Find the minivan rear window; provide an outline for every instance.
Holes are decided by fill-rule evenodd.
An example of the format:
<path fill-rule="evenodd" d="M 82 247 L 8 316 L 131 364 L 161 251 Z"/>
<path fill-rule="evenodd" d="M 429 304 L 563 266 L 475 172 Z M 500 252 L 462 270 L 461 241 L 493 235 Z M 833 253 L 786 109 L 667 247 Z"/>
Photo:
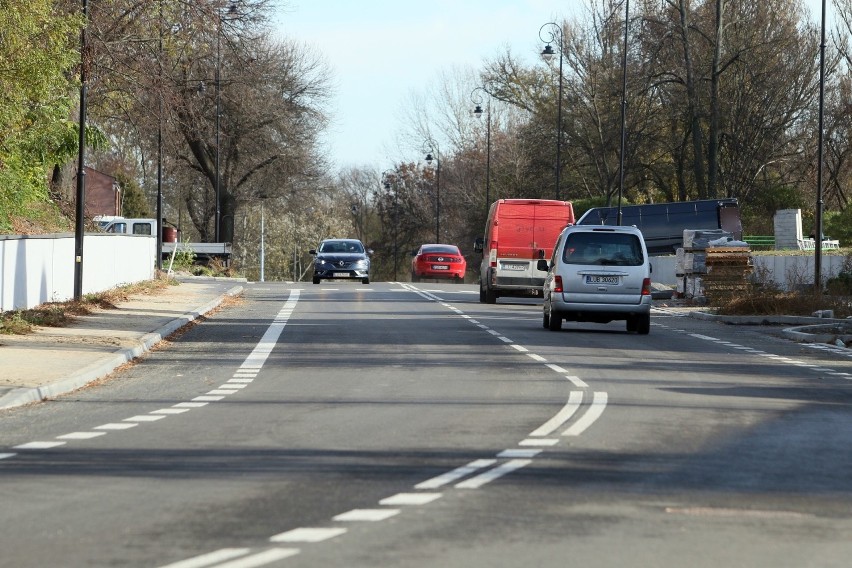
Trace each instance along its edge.
<path fill-rule="evenodd" d="M 633 234 L 602 231 L 576 232 L 568 234 L 562 253 L 562 261 L 567 264 L 597 265 L 608 266 L 640 266 L 645 262 L 639 237 Z"/>

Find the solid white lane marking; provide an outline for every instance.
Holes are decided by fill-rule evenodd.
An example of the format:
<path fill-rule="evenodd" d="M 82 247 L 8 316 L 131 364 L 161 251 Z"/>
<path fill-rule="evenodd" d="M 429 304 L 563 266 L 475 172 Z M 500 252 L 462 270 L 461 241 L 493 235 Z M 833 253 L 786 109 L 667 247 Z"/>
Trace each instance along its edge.
<path fill-rule="evenodd" d="M 472 461 L 468 464 L 415 485 L 415 489 L 435 489 L 457 480 L 483 468 L 488 467 L 496 463 L 496 459 L 481 459 Z"/>
<path fill-rule="evenodd" d="M 441 493 L 398 493 L 396 495 L 380 500 L 378 504 L 386 506 L 405 506 L 410 505 L 414 506 L 419 505 L 423 505 L 439 499 L 442 495 Z"/>
<path fill-rule="evenodd" d="M 159 415 L 137 415 L 132 417 L 124 419 L 125 422 L 151 422 L 159 420 L 164 418 L 167 416 Z"/>
<path fill-rule="evenodd" d="M 565 379 L 569 380 L 575 386 L 579 388 L 588 388 L 588 384 L 583 381 L 578 377 L 574 376 L 566 375 Z"/>
<path fill-rule="evenodd" d="M 330 528 L 317 528 L 305 527 L 291 530 L 271 537 L 269 541 L 276 542 L 289 542 L 293 543 L 298 542 L 311 543 L 315 543 L 324 541 L 346 533 L 349 529 L 340 527 Z"/>
<path fill-rule="evenodd" d="M 160 567 L 161 568 L 203 568 L 224 561 L 248 554 L 251 550 L 248 548 L 224 548 L 213 552 L 204 554 L 188 559 Z"/>
<path fill-rule="evenodd" d="M 606 392 L 594 392 L 593 399 L 590 407 L 580 419 L 562 433 L 563 436 L 578 436 L 594 423 L 603 413 L 607 404 L 608 396 Z"/>
<path fill-rule="evenodd" d="M 532 460 L 526 459 L 511 460 L 496 467 L 455 485 L 456 488 L 463 489 L 476 489 L 481 487 L 486 484 L 525 466 L 532 462 Z"/>
<path fill-rule="evenodd" d="M 184 402 L 173 405 L 173 407 L 178 408 L 199 408 L 205 406 L 209 404 L 208 402 Z"/>
<path fill-rule="evenodd" d="M 539 454 L 543 450 L 537 449 L 506 449 L 497 454 L 497 458 L 532 458 Z"/>
<path fill-rule="evenodd" d="M 172 415 L 184 413 L 190 410 L 189 408 L 166 408 L 157 410 L 151 412 L 151 414 L 159 414 Z"/>
<path fill-rule="evenodd" d="M 548 436 L 572 417 L 579 407 L 583 399 L 583 391 L 570 391 L 568 400 L 561 410 L 555 415 L 541 426 L 529 434 L 531 436 Z"/>
<path fill-rule="evenodd" d="M 202 396 L 199 396 L 192 399 L 192 401 L 201 402 L 213 402 L 222 400 L 226 397 L 222 396 L 213 396 L 206 395 Z"/>
<path fill-rule="evenodd" d="M 68 443 L 63 441 L 58 442 L 54 441 L 49 442 L 41 441 L 37 441 L 35 442 L 31 442 L 11 447 L 14 449 L 48 449 L 60 446 Z"/>
<path fill-rule="evenodd" d="M 335 521 L 356 522 L 360 521 L 371 522 L 376 522 L 381 521 L 396 515 L 401 511 L 398 509 L 355 509 L 338 515 L 332 518 Z"/>
<path fill-rule="evenodd" d="M 0 459 L 5 459 L 10 458 L 18 454 L 14 453 L 0 453 Z"/>
<path fill-rule="evenodd" d="M 132 428 L 139 425 L 136 423 L 108 423 L 93 428 L 96 430 L 124 430 Z"/>
<path fill-rule="evenodd" d="M 299 549 L 283 548 L 275 548 L 218 565 L 217 568 L 256 568 L 286 558 L 299 554 Z"/>
<path fill-rule="evenodd" d="M 90 439 L 106 435 L 107 432 L 75 432 L 67 434 L 58 436 L 57 435 L 57 439 L 64 440 L 83 440 Z"/>
<path fill-rule="evenodd" d="M 520 446 L 553 446 L 559 443 L 559 439 L 551 438 L 530 438 L 520 441 L 519 443 Z"/>

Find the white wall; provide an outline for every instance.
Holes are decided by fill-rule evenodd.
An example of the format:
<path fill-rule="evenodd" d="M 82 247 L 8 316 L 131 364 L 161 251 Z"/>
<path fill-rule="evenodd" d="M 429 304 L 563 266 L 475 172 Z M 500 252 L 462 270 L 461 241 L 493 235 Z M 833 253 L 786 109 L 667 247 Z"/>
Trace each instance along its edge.
<path fill-rule="evenodd" d="M 74 297 L 75 249 L 75 235 L 56 235 L 22 236 L 0 236 L 0 311 L 27 309 L 46 302 L 62 302 Z M 155 271 L 156 251 L 156 238 L 148 236 L 101 234 L 86 234 L 83 241 L 83 275 L 82 290 L 84 294 L 100 292 L 122 285 L 153 279 Z"/>
<path fill-rule="evenodd" d="M 757 255 L 752 257 L 755 272 L 766 270 L 768 276 L 784 290 L 788 290 L 798 284 L 813 284 L 815 255 L 811 252 L 798 255 Z M 675 268 L 676 264 L 676 256 L 672 255 L 651 257 L 652 273 L 652 281 L 658 283 L 670 286 L 675 286 L 677 281 Z M 843 265 L 847 257 L 839 255 L 821 255 L 821 273 L 823 280 L 835 276 L 842 271 Z"/>

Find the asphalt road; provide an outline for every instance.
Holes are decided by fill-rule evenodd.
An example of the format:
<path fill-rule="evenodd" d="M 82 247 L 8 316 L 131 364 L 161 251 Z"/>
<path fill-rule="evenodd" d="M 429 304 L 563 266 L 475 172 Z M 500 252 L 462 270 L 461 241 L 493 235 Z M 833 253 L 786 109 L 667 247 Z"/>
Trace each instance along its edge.
<path fill-rule="evenodd" d="M 242 299 L 106 381 L 56 400 L 0 414 L 0 452 L 19 452 L 0 462 L 0 567 L 314 567 L 318 566 L 449 567 L 556 566 L 753 567 L 848 566 L 852 551 L 852 360 L 840 351 L 793 343 L 762 327 L 727 326 L 654 309 L 650 336 L 627 334 L 622 321 L 606 325 L 567 323 L 558 334 L 542 329 L 540 305 L 533 299 L 480 304 L 474 286 L 442 284 L 250 284 Z M 49 447 L 58 436 L 68 444 Z"/>

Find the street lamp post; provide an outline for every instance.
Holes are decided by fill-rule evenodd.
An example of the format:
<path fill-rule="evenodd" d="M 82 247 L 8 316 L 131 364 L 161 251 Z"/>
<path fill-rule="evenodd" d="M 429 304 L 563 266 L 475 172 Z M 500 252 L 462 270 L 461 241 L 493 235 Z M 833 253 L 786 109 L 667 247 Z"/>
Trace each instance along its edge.
<path fill-rule="evenodd" d="M 260 236 L 260 276 L 259 281 L 264 283 L 265 279 L 265 259 L 264 236 L 265 231 L 264 216 L 264 200 L 265 199 L 261 198 L 261 205 L 260 209 L 261 213 Z"/>
<path fill-rule="evenodd" d="M 477 118 L 481 118 L 483 112 L 481 98 L 474 98 L 477 91 L 481 91 L 489 96 L 485 111 L 486 117 L 486 184 L 485 207 L 485 216 L 487 219 L 490 205 L 490 174 L 491 152 L 491 95 L 482 87 L 476 87 L 471 93 L 471 98 L 475 105 L 473 113 Z"/>
<path fill-rule="evenodd" d="M 427 152 L 425 160 L 430 166 L 433 160 L 436 162 L 436 236 L 435 243 L 438 244 L 441 242 L 440 237 L 440 172 L 441 166 L 439 152 L 433 149 L 431 143 L 428 143 L 425 149 Z"/>
<path fill-rule="evenodd" d="M 559 55 L 559 76 L 557 110 L 557 133 L 556 156 L 555 179 L 555 196 L 558 201 L 560 197 L 561 152 L 563 131 L 562 124 L 563 65 L 563 56 L 564 48 L 562 27 L 554 22 L 545 23 L 540 29 L 539 34 L 540 39 L 547 44 L 540 55 L 548 62 L 555 54 L 551 45 L 558 37 Z M 542 35 L 546 30 L 548 34 L 548 39 L 545 39 Z"/>
<path fill-rule="evenodd" d="M 815 240 L 814 267 L 814 292 L 818 297 L 822 292 L 821 280 L 822 262 L 823 216 L 823 178 L 824 98 L 825 54 L 826 40 L 825 28 L 826 20 L 826 1 L 822 0 L 821 11 L 821 32 L 819 86 L 818 137 L 817 176 L 817 190 L 815 216 Z"/>
<path fill-rule="evenodd" d="M 85 202 L 85 127 L 86 129 L 88 66 L 87 55 L 87 35 L 88 17 L 87 0 L 82 0 L 83 26 L 81 32 L 80 105 L 79 120 L 79 137 L 77 183 L 76 199 L 75 240 L 74 298 L 76 300 L 80 300 L 82 296 L 83 282 L 84 226 Z"/>

